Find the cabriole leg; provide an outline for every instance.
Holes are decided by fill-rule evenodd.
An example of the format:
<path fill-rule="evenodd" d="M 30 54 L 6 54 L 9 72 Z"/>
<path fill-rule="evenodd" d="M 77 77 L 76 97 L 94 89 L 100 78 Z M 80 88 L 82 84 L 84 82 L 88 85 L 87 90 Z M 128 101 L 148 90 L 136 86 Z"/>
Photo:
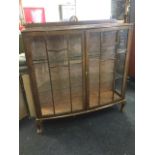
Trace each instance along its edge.
<path fill-rule="evenodd" d="M 40 120 L 36 120 L 37 132 L 39 134 L 41 134 L 43 132 L 43 128 L 42 121 Z"/>
<path fill-rule="evenodd" d="M 121 104 L 120 111 L 123 112 L 124 112 L 124 108 L 126 103 L 126 101 L 123 101 Z"/>

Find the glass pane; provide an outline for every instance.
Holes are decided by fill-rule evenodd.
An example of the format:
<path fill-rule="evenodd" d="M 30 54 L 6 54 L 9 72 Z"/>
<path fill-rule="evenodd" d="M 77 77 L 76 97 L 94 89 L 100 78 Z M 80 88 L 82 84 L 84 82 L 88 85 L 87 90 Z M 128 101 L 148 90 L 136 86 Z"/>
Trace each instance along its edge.
<path fill-rule="evenodd" d="M 118 50 L 121 50 L 126 49 L 127 45 L 128 35 L 128 30 L 119 30 L 118 37 L 119 37 L 119 41 Z"/>
<path fill-rule="evenodd" d="M 32 42 L 32 47 L 31 45 L 32 51 L 32 59 L 35 60 L 39 60 L 46 59 L 46 49 L 45 44 L 43 39 L 39 38 L 34 38 Z"/>
<path fill-rule="evenodd" d="M 113 77 L 114 73 L 114 60 L 109 60 L 101 62 L 100 78 L 100 104 L 105 104 L 112 101 L 113 97 L 113 82 L 114 78 L 113 80 L 114 76 Z"/>
<path fill-rule="evenodd" d="M 94 107 L 98 105 L 99 101 L 98 98 L 99 100 L 99 65 L 100 49 L 100 33 L 98 32 L 91 32 L 89 35 L 89 41 L 88 52 L 89 73 L 89 107 Z"/>
<path fill-rule="evenodd" d="M 54 67 L 58 65 L 67 65 L 68 67 L 67 51 L 67 40 L 65 36 L 63 35 L 51 35 L 53 36 L 48 36 L 47 43 L 47 47 L 49 58 L 50 67 Z"/>
<path fill-rule="evenodd" d="M 69 76 L 68 67 L 54 67 L 56 68 L 51 68 L 51 76 L 52 82 L 53 94 L 55 106 L 55 113 L 58 114 L 56 113 L 61 113 L 70 112 L 71 110 L 70 98 L 69 81 Z"/>
<path fill-rule="evenodd" d="M 115 88 L 121 95 L 122 84 L 123 78 L 121 77 L 116 79 L 115 80 Z"/>
<path fill-rule="evenodd" d="M 117 55 L 116 71 L 115 80 L 115 89 L 121 94 L 122 93 L 121 90 L 122 86 L 123 82 L 122 84 L 123 79 L 124 71 L 125 55 L 125 53 L 121 53 Z"/>
<path fill-rule="evenodd" d="M 68 46 L 69 52 L 68 50 L 70 65 L 70 74 L 71 86 L 72 104 L 72 109 L 73 111 L 82 110 L 83 108 L 83 91 L 82 78 L 83 80 L 82 73 L 82 54 L 81 39 L 81 35 L 79 34 L 75 34 L 77 35 L 70 35 L 69 38 L 69 48 Z"/>
<path fill-rule="evenodd" d="M 99 56 L 100 52 L 100 33 L 98 32 L 91 32 L 89 35 L 89 40 L 88 53 L 91 57 L 91 55 L 94 56 L 95 55 Z"/>
<path fill-rule="evenodd" d="M 53 115 L 54 114 L 52 102 L 52 95 L 50 90 L 43 92 L 39 92 L 39 96 L 41 107 L 41 112 L 43 116 L 46 115 Z"/>
<path fill-rule="evenodd" d="M 98 99 L 99 97 L 99 59 L 89 59 L 89 92 L 90 96 L 89 97 L 90 105 L 88 106 L 92 107 L 97 106 L 99 101 Z"/>
<path fill-rule="evenodd" d="M 67 41 L 64 35 L 51 35 L 53 36 L 48 36 L 47 43 L 47 49 L 50 50 L 54 50 L 59 51 L 63 49 L 66 49 L 67 47 Z"/>
<path fill-rule="evenodd" d="M 67 50 L 63 50 L 59 51 L 48 51 L 49 59 L 50 67 L 54 67 L 59 65 L 60 66 L 68 66 L 68 65 Z"/>
<path fill-rule="evenodd" d="M 48 67 L 47 63 L 41 63 L 37 64 L 34 64 L 34 68 L 35 72 L 36 80 L 38 91 L 39 98 L 41 109 L 42 115 L 49 115 L 53 114 L 53 109 L 52 96 L 50 80 Z"/>
<path fill-rule="evenodd" d="M 106 32 L 102 32 L 102 48 L 105 46 L 112 46 L 116 44 L 116 31 L 108 31 Z"/>
<path fill-rule="evenodd" d="M 114 59 L 115 57 L 115 46 L 111 46 L 109 47 L 103 48 L 101 52 L 101 59 L 105 60 L 110 59 Z"/>
<path fill-rule="evenodd" d="M 81 44 L 81 34 L 78 34 L 74 35 L 70 35 L 69 38 L 69 47 L 68 47 L 70 52 L 69 53 L 69 54 L 71 58 L 78 57 L 80 56 L 81 58 L 82 54 L 81 50 L 82 52 L 81 47 L 82 49 Z"/>

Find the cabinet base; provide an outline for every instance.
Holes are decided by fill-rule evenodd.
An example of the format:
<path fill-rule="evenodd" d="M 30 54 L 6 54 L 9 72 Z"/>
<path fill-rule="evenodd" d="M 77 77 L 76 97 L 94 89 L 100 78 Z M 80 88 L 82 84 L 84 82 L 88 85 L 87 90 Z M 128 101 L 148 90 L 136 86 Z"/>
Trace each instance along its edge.
<path fill-rule="evenodd" d="M 119 101 L 118 101 L 114 103 L 109 103 L 111 104 L 104 105 L 97 107 L 92 108 L 84 111 L 82 111 L 71 113 L 59 115 L 52 116 L 48 116 L 40 118 L 36 118 L 37 133 L 40 134 L 43 132 L 43 128 L 42 121 L 47 120 L 57 119 L 60 118 L 71 117 L 75 116 L 89 113 L 104 109 L 110 107 L 111 107 L 117 104 L 121 104 L 120 111 L 123 112 L 125 104 L 126 104 L 126 100 L 124 99 Z"/>

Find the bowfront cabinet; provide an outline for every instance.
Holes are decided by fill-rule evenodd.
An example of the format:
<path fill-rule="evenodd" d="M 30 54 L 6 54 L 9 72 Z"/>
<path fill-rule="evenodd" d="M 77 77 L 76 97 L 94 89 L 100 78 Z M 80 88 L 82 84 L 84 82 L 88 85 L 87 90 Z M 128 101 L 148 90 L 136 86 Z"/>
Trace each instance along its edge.
<path fill-rule="evenodd" d="M 55 24 L 54 23 L 41 25 L 42 24 L 37 24 L 26 27 L 25 31 L 22 33 L 29 72 L 31 80 L 31 86 L 35 103 L 37 127 L 37 131 L 41 133 L 41 121 L 48 119 L 71 116 L 90 112 L 105 108 L 120 103 L 122 109 L 125 103 L 125 92 L 130 46 L 132 31 L 132 25 L 130 24 L 106 23 L 97 22 L 93 23 Z"/>

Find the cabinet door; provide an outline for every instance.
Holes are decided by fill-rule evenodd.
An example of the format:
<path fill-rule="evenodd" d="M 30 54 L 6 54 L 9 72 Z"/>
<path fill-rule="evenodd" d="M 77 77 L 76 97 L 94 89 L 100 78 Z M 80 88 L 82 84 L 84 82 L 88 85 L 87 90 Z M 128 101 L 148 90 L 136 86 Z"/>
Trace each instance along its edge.
<path fill-rule="evenodd" d="M 63 33 L 55 34 L 51 33 L 39 35 L 39 34 L 32 39 L 30 46 L 30 51 L 32 62 L 32 71 L 34 74 L 35 79 L 32 79 L 35 87 L 37 88 L 33 90 L 35 91 L 37 96 L 37 102 L 39 102 L 39 108 L 42 116 L 43 116 L 68 113 L 76 111 L 84 110 L 85 98 L 85 77 L 84 72 L 85 74 L 84 68 L 85 60 L 83 47 L 84 41 L 83 33 L 79 32 L 74 33 L 70 33 Z"/>
<path fill-rule="evenodd" d="M 110 30 L 106 31 L 98 29 L 99 30 L 95 30 L 87 31 L 87 40 L 86 44 L 87 48 L 87 60 L 88 66 L 87 64 L 88 78 L 87 76 L 88 81 L 87 85 L 88 87 L 88 91 L 87 89 L 89 108 L 94 107 L 100 105 L 104 105 L 112 102 L 121 98 L 121 93 L 123 92 L 118 93 L 117 94 L 116 89 L 120 90 L 123 86 L 119 81 L 122 81 L 124 77 L 124 73 L 125 55 L 127 40 L 127 36 L 126 31 L 122 30 L 121 31 L 115 30 Z M 123 37 L 122 33 L 124 33 Z"/>
<path fill-rule="evenodd" d="M 35 98 L 36 109 L 38 109 L 39 110 L 41 114 L 39 115 L 44 116 L 54 115 L 54 110 L 53 97 L 51 84 L 51 80 L 49 67 L 48 62 L 48 57 L 46 47 L 46 43 L 45 39 L 44 34 L 41 34 L 33 37 L 32 38 L 30 46 L 30 53 L 32 61 L 32 73 L 31 73 L 33 77 L 32 81 L 33 83 L 33 90 Z"/>
<path fill-rule="evenodd" d="M 85 90 L 83 82 L 84 82 L 83 67 L 84 61 L 83 63 L 84 58 L 83 51 L 83 34 L 81 33 L 73 33 L 71 34 L 47 35 L 46 39 L 47 43 L 47 50 L 49 62 L 50 73 L 52 85 L 55 110 L 56 114 L 82 110 L 84 107 L 84 98 Z"/>

